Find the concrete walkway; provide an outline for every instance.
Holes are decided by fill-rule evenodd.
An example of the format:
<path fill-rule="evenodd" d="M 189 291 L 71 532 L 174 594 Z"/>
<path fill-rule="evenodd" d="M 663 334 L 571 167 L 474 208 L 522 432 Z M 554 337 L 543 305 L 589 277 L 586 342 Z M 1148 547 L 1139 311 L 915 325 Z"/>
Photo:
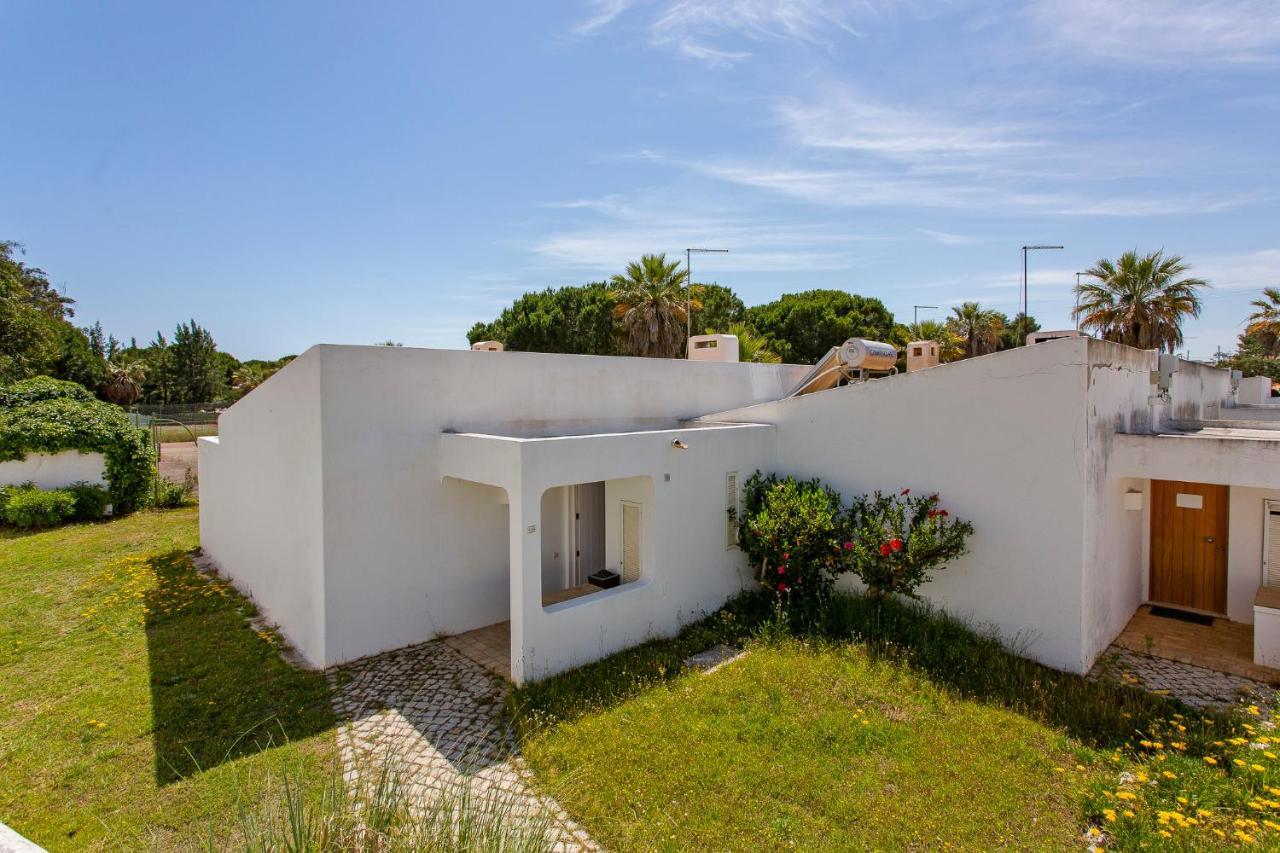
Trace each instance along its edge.
<path fill-rule="evenodd" d="M 509 688 L 507 683 L 443 642 L 435 641 L 369 657 L 329 671 L 340 721 L 338 740 L 345 776 L 349 784 L 358 783 L 360 775 L 374 772 L 389 760 L 394 761 L 398 780 L 414 800 L 422 801 L 463 784 L 468 785 L 477 804 L 499 802 L 508 805 L 513 816 L 538 815 L 549 822 L 559 850 L 597 850 L 587 833 L 572 821 L 555 802 L 534 792 L 529 783 L 530 777 L 502 721 L 502 710 Z"/>
<path fill-rule="evenodd" d="M 45 849 L 31 842 L 4 824 L 0 822 L 0 853 L 46 853 Z"/>
<path fill-rule="evenodd" d="M 1269 707 L 1277 707 L 1277 691 L 1269 685 L 1240 676 L 1165 658 L 1138 653 L 1118 645 L 1113 645 L 1099 659 L 1089 674 L 1091 678 L 1109 678 L 1156 693 L 1176 698 L 1193 708 L 1226 708 L 1252 704 Z"/>

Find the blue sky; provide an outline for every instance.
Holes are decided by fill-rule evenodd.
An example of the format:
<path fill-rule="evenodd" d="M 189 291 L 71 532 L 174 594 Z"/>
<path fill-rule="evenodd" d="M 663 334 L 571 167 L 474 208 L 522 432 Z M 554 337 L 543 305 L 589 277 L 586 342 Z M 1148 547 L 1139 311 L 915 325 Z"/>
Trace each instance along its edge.
<path fill-rule="evenodd" d="M 1012 314 L 1019 306 L 1022 243 L 1061 243 L 1068 248 L 1032 258 L 1031 311 L 1048 327 L 1068 327 L 1075 271 L 1132 247 L 1180 252 L 1216 286 L 1186 336 L 1195 357 L 1233 346 L 1250 300 L 1263 285 L 1280 286 L 1280 4 L 1270 0 L 1032 0 L 1028 3 L 780 0 L 440 4 L 8 2 L 0 35 L 0 90 L 5 91 L 6 132 L 0 135 L 0 238 L 15 239 L 79 301 L 79 318 L 142 341 L 192 315 L 210 328 L 222 347 L 241 357 L 275 357 L 322 341 L 464 347 L 466 330 L 526 290 L 605 278 L 642 253 L 714 245 L 732 253 L 695 260 L 695 278 L 732 285 L 749 304 L 817 286 L 878 296 L 903 320 L 917 303 L 946 308 L 971 298 Z"/>

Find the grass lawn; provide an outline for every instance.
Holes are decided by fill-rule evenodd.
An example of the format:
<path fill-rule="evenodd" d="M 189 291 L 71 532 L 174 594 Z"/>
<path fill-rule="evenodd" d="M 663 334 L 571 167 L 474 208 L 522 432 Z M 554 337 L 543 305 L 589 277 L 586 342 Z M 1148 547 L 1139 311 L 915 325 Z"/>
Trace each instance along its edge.
<path fill-rule="evenodd" d="M 178 849 L 219 842 L 237 827 L 240 808 L 257 809 L 269 778 L 287 774 L 319 790 L 332 772 L 334 722 L 323 675 L 294 669 L 281 660 L 270 632 L 254 632 L 245 619 L 251 607 L 227 585 L 198 574 L 186 553 L 197 545 L 197 512 L 194 508 L 165 512 L 145 512 L 117 520 L 32 533 L 0 531 L 0 819 L 38 843 L 55 850 L 104 847 Z"/>
<path fill-rule="evenodd" d="M 949 843 L 966 848 L 1001 846 L 1064 848 L 1080 837 L 1079 776 L 1060 771 L 1077 763 L 1071 740 L 1062 733 L 1003 708 L 958 698 L 896 664 L 873 660 L 859 645 L 809 645 L 788 641 L 754 645 L 746 656 L 709 675 L 689 673 L 573 723 L 549 728 L 525 741 L 526 758 L 563 804 L 609 847 L 616 849 L 933 848 Z"/>
<path fill-rule="evenodd" d="M 218 434 L 218 426 L 215 422 L 210 424 L 195 424 L 186 426 L 170 425 L 156 426 L 156 433 L 160 443 L 191 442 L 197 438 L 205 436 L 213 436 Z"/>

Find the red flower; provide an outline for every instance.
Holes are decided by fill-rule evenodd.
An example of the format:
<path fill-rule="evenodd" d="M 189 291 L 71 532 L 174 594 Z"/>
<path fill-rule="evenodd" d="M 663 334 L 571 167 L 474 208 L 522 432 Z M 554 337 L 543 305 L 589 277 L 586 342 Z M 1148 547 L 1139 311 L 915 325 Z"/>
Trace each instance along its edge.
<path fill-rule="evenodd" d="M 890 541 L 889 545 L 891 549 L 895 552 L 901 550 L 903 543 L 900 538 L 895 538 Z"/>
<path fill-rule="evenodd" d="M 784 583 L 779 583 L 777 587 L 778 591 L 784 593 L 788 591 L 789 589 L 788 585 Z"/>
<path fill-rule="evenodd" d="M 777 570 L 777 574 L 780 575 L 784 575 L 785 573 L 785 566 L 779 566 Z"/>
<path fill-rule="evenodd" d="M 785 551 L 782 555 L 782 560 L 785 561 L 789 559 L 789 553 Z"/>
<path fill-rule="evenodd" d="M 905 488 L 900 492 L 901 496 L 905 496 L 909 495 L 910 491 L 910 488 Z"/>
<path fill-rule="evenodd" d="M 888 556 L 890 553 L 890 546 L 887 544 L 882 544 L 881 549 L 880 547 L 880 552 L 882 556 Z"/>
<path fill-rule="evenodd" d="M 930 502 L 937 504 L 939 499 L 939 495 L 937 493 L 933 493 L 929 498 Z"/>
<path fill-rule="evenodd" d="M 851 541 L 846 541 L 843 545 L 845 550 L 853 550 L 855 544 Z"/>
<path fill-rule="evenodd" d="M 949 515 L 948 511 L 944 510 L 940 510 L 939 513 L 940 516 L 945 518 Z"/>

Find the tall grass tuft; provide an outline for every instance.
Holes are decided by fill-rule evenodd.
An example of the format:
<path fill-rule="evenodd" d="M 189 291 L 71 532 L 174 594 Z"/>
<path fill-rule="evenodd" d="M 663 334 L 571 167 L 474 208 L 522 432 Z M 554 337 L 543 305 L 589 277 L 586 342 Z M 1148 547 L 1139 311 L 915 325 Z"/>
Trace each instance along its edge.
<path fill-rule="evenodd" d="M 979 633 L 962 621 L 921 603 L 892 597 L 879 598 L 856 595 L 839 595 L 832 600 L 822 631 L 830 638 L 860 641 L 873 655 L 895 659 L 966 697 L 995 702 L 1065 730 L 1083 742 L 1103 748 L 1126 744 L 1136 732 L 1146 731 L 1180 711 L 1196 721 L 1185 736 L 1193 756 L 1210 748 L 1212 739 L 1220 737 L 1228 721 L 1224 713 L 1193 712 L 1178 702 L 1106 679 L 1094 680 L 1050 668 L 1019 654 L 993 632 Z"/>
<path fill-rule="evenodd" d="M 1205 754 L 1230 724 L 1225 713 L 1194 712 L 1174 700 L 1108 680 L 1093 680 L 1050 668 L 1018 654 L 1019 649 L 993 633 L 976 631 L 965 622 L 918 602 L 892 596 L 877 597 L 841 592 L 832 596 L 821 615 L 779 613 L 768 596 L 754 591 L 735 598 L 717 613 L 692 624 L 674 638 L 654 641 L 513 692 L 508 707 L 519 736 L 613 705 L 682 673 L 684 659 L 717 643 L 769 642 L 783 635 L 862 644 L 874 656 L 894 660 L 965 697 L 997 703 L 1064 730 L 1085 743 L 1099 747 L 1119 746 L 1180 712 L 1193 720 L 1185 737 L 1191 755 Z"/>
<path fill-rule="evenodd" d="M 466 851 L 470 853 L 542 853 L 554 849 L 554 824 L 548 808 L 462 774 L 443 787 L 418 795 L 403 781 L 392 759 L 358 775 L 361 781 L 349 784 L 337 769 L 320 792 L 308 791 L 297 776 L 287 774 L 270 780 L 265 798 L 257 809 L 242 811 L 234 847 L 255 853 L 379 853 L 394 851 Z M 208 850 L 225 848 L 209 843 Z"/>

